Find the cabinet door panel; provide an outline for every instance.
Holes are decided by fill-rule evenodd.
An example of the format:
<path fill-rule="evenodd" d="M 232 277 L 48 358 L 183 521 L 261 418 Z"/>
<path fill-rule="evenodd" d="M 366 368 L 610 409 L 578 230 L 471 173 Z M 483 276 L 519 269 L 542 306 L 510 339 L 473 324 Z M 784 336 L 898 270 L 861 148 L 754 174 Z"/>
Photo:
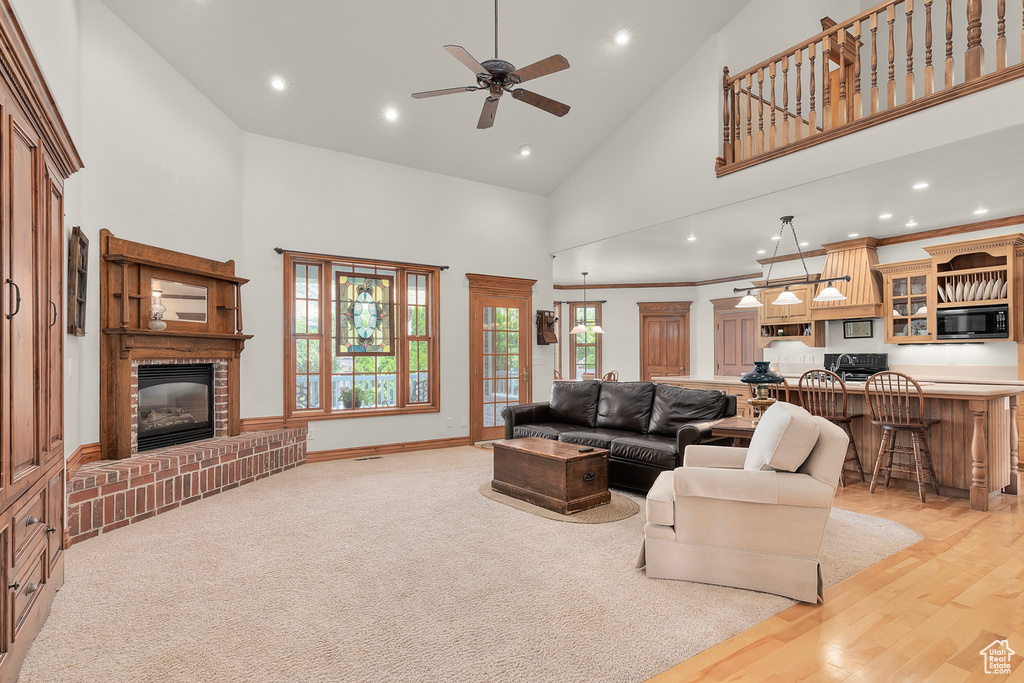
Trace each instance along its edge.
<path fill-rule="evenodd" d="M 63 293 L 64 289 L 63 270 L 64 261 L 63 252 L 64 233 L 63 224 L 63 191 L 57 176 L 48 170 L 45 185 L 46 252 L 47 298 L 45 305 L 47 331 L 43 370 L 45 380 L 42 385 L 45 389 L 46 427 L 44 445 L 47 461 L 63 459 L 63 336 Z"/>
<path fill-rule="evenodd" d="M 48 556 L 49 560 L 48 577 L 53 577 L 62 572 L 63 554 L 63 540 L 65 524 L 64 515 L 64 505 L 65 495 L 64 478 L 65 472 L 62 465 L 55 470 L 51 470 L 51 475 L 48 479 L 46 497 L 47 513 L 46 518 L 48 541 Z M 56 582 L 57 588 L 62 583 L 62 579 Z"/>
<path fill-rule="evenodd" d="M 10 388 L 10 471 L 5 478 L 12 487 L 6 494 L 11 497 L 19 487 L 15 483 L 40 465 L 39 432 L 43 430 L 38 421 L 40 397 L 39 359 L 42 342 L 40 338 L 40 291 L 39 264 L 41 256 L 38 249 L 37 230 L 38 146 L 11 115 L 8 119 L 9 174 L 7 179 L 8 209 L 10 233 L 9 278 L 17 285 L 8 285 L 7 295 L 20 295 L 20 309 L 16 298 L 11 313 L 18 311 L 9 321 L 11 338 L 9 366 Z"/>

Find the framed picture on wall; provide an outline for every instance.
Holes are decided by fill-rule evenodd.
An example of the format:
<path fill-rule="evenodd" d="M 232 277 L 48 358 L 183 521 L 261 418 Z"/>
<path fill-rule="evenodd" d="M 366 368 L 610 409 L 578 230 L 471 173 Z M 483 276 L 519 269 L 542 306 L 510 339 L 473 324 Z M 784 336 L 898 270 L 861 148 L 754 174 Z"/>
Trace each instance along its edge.
<path fill-rule="evenodd" d="M 869 319 L 864 319 L 860 320 L 848 320 L 843 322 L 844 339 L 861 339 L 873 337 L 873 320 Z"/>

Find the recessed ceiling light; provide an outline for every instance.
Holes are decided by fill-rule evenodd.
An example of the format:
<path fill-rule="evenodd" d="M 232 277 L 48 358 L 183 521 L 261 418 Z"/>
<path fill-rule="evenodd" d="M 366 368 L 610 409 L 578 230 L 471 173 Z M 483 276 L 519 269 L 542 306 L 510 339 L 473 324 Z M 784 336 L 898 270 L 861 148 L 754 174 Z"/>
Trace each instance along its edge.
<path fill-rule="evenodd" d="M 631 38 L 631 30 L 627 27 L 622 27 L 615 32 L 613 36 L 613 41 L 619 45 L 624 45 L 630 42 Z"/>
<path fill-rule="evenodd" d="M 891 218 L 893 214 L 889 213 L 884 213 L 879 215 L 879 219 L 885 220 Z"/>
<path fill-rule="evenodd" d="M 770 238 L 773 240 L 779 240 L 781 239 L 781 235 L 775 235 Z"/>
<path fill-rule="evenodd" d="M 518 154 L 522 156 L 529 156 L 532 152 L 532 147 L 529 145 L 523 145 L 518 148 Z"/>
<path fill-rule="evenodd" d="M 691 234 L 687 239 L 687 241 L 695 241 L 697 240 L 696 236 Z"/>
<path fill-rule="evenodd" d="M 398 109 L 394 107 L 386 107 L 384 110 L 384 117 L 390 121 L 394 121 L 398 119 L 399 115 Z"/>
<path fill-rule="evenodd" d="M 929 183 L 925 182 L 918 182 L 912 186 L 913 189 L 918 190 L 924 189 L 928 187 L 929 187 Z"/>
<path fill-rule="evenodd" d="M 859 233 L 849 233 L 847 237 L 854 238 L 859 236 Z"/>
<path fill-rule="evenodd" d="M 809 242 L 801 242 L 800 241 L 799 246 L 804 247 L 809 246 Z"/>
<path fill-rule="evenodd" d="M 918 225 L 916 221 L 912 218 L 905 224 L 907 228 L 908 227 L 915 227 Z"/>
<path fill-rule="evenodd" d="M 282 75 L 278 74 L 275 74 L 269 77 L 269 82 L 272 88 L 279 91 L 285 90 L 287 88 L 288 82 L 286 78 Z"/>
<path fill-rule="evenodd" d="M 973 214 L 978 215 L 982 215 L 988 212 L 988 209 L 987 209 L 983 207 L 979 207 L 978 209 L 974 210 Z"/>
<path fill-rule="evenodd" d="M 761 255 L 766 253 L 766 250 L 762 250 L 764 249 L 760 250 L 757 250 L 757 254 Z"/>

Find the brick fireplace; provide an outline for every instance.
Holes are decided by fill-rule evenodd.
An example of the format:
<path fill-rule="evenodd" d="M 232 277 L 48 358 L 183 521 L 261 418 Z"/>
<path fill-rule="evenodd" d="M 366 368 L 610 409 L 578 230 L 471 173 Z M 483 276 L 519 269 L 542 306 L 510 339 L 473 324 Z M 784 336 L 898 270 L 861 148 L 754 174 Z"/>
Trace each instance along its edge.
<path fill-rule="evenodd" d="M 213 366 L 213 431 L 211 437 L 228 436 L 228 420 L 230 407 L 228 399 L 229 391 L 228 365 L 226 360 L 211 358 L 179 359 L 133 359 L 131 366 L 130 408 L 131 414 L 131 454 L 135 457 L 139 452 L 140 410 L 139 401 L 139 366 Z"/>

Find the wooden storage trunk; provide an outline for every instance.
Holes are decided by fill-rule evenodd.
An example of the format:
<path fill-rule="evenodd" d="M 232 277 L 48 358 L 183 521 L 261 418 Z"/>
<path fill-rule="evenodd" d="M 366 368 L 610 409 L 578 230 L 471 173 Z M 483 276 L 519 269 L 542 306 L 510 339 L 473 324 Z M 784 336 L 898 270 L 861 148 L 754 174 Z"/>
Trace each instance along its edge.
<path fill-rule="evenodd" d="M 539 438 L 530 437 L 494 442 L 492 490 L 564 514 L 570 514 L 606 504 L 610 501 L 607 470 L 608 450 L 596 448 L 591 452 L 579 453 L 580 445 Z"/>

